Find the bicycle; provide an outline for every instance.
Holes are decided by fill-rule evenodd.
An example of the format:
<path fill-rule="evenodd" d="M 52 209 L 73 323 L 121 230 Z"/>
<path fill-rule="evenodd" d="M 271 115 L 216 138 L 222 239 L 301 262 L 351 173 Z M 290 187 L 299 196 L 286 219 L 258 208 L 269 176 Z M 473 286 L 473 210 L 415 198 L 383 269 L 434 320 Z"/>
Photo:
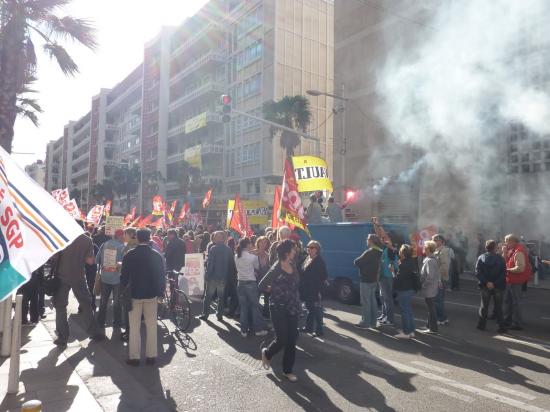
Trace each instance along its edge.
<path fill-rule="evenodd" d="M 163 319 L 170 315 L 171 315 L 173 322 L 180 331 L 185 332 L 189 326 L 191 318 L 191 304 L 189 298 L 180 288 L 179 290 L 177 280 L 180 272 L 175 271 L 170 271 L 166 273 L 166 283 L 164 295 L 158 302 L 158 315 L 159 319 Z"/>

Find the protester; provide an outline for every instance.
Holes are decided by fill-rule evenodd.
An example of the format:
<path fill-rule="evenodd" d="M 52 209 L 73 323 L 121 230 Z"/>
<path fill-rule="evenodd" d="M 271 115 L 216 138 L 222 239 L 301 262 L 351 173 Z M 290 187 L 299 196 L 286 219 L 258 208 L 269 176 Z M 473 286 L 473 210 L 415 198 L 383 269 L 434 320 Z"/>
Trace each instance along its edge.
<path fill-rule="evenodd" d="M 181 270 L 185 263 L 185 257 L 186 247 L 184 241 L 178 237 L 176 229 L 169 229 L 167 233 L 167 242 L 164 254 L 166 261 L 166 270 L 169 271 L 181 271 Z"/>
<path fill-rule="evenodd" d="M 397 338 L 406 339 L 413 338 L 415 330 L 414 317 L 411 304 L 412 298 L 416 292 L 415 287 L 415 281 L 418 276 L 416 263 L 412 256 L 412 250 L 411 246 L 404 244 L 399 251 L 399 260 L 397 272 L 394 281 L 394 289 L 396 292 L 400 310 L 401 310 L 402 332 L 396 335 Z"/>
<path fill-rule="evenodd" d="M 31 273 L 31 279 L 19 288 L 18 294 L 21 293 L 23 297 L 22 302 L 22 324 L 36 324 L 39 320 L 40 316 L 39 297 L 39 291 L 44 275 L 44 267 L 42 266 Z M 29 320 L 29 314 L 30 316 L 30 323 Z"/>
<path fill-rule="evenodd" d="M 449 321 L 446 314 L 445 305 L 445 293 L 449 285 L 450 259 L 450 249 L 446 246 L 446 242 L 443 236 L 438 233 L 431 238 L 435 242 L 437 247 L 434 256 L 437 261 L 441 278 L 441 284 L 438 290 L 435 302 L 437 321 L 439 325 L 449 325 Z"/>
<path fill-rule="evenodd" d="M 120 264 L 124 255 L 124 232 L 121 228 L 115 231 L 114 239 L 110 239 L 102 245 L 96 257 L 96 262 L 100 270 L 101 290 L 100 305 L 97 318 L 98 323 L 101 328 L 105 326 L 106 311 L 111 293 L 113 297 L 113 328 L 119 328 L 122 326 L 121 317 L 120 292 Z"/>
<path fill-rule="evenodd" d="M 231 261 L 231 266 L 228 271 L 228 276 L 225 283 L 224 300 L 224 306 L 227 311 L 226 315 L 231 318 L 237 316 L 239 308 L 239 299 L 237 291 L 237 285 L 238 281 L 237 276 L 237 270 L 234 259 Z M 228 232 L 227 236 L 227 240 L 226 244 L 232 251 L 233 255 L 236 248 L 235 243 L 235 239 Z M 211 242 L 212 247 L 214 243 Z"/>
<path fill-rule="evenodd" d="M 438 333 L 438 325 L 435 304 L 435 300 L 441 287 L 441 276 L 438 262 L 434 255 L 438 245 L 432 241 L 425 241 L 423 250 L 425 257 L 422 267 L 420 276 L 420 280 L 422 287 L 419 293 L 419 296 L 424 297 L 428 311 L 427 328 L 419 330 L 420 332 L 427 333 Z"/>
<path fill-rule="evenodd" d="M 120 340 L 127 342 L 129 339 L 129 322 L 128 318 L 131 304 L 131 292 L 128 284 L 124 288 L 121 284 L 120 290 L 120 294 L 121 311 L 123 319 L 122 318 L 122 323 L 126 331 L 120 333 Z M 137 236 L 137 228 L 129 227 L 124 230 L 124 237 L 125 245 L 123 251 L 123 255 L 126 255 L 129 251 L 133 249 L 138 245 Z"/>
<path fill-rule="evenodd" d="M 393 281 L 393 274 L 397 267 L 397 258 L 395 255 L 395 249 L 390 239 L 388 238 L 384 247 L 381 258 L 380 277 L 379 284 L 382 302 L 382 312 L 378 319 L 381 325 L 393 325 L 394 321 Z"/>
<path fill-rule="evenodd" d="M 85 264 L 85 274 L 86 282 L 91 298 L 91 302 L 92 310 L 95 314 L 96 310 L 96 296 L 94 292 L 94 287 L 98 269 L 95 261 L 90 265 L 87 261 Z M 99 248 L 94 242 L 93 246 L 94 256 L 98 256 Z M 79 306 L 78 312 L 81 313 L 82 310 Z"/>
<path fill-rule="evenodd" d="M 205 276 L 205 293 L 203 303 L 203 313 L 199 318 L 202 320 L 207 320 L 210 312 L 210 305 L 214 295 L 217 295 L 217 318 L 220 322 L 223 318 L 224 308 L 224 299 L 225 285 L 230 272 L 234 266 L 233 254 L 231 250 L 225 243 L 225 232 L 219 231 L 214 233 L 214 244 L 208 254 L 206 271 Z"/>
<path fill-rule="evenodd" d="M 506 259 L 506 265 L 507 269 L 506 282 L 505 305 L 506 309 L 505 320 L 506 326 L 511 330 L 523 330 L 523 323 L 520 300 L 522 284 L 530 279 L 532 272 L 531 266 L 524 246 L 519 242 L 519 238 L 515 234 L 510 234 L 505 237 L 505 242 L 508 252 Z"/>
<path fill-rule="evenodd" d="M 288 226 L 280 226 L 277 232 L 277 241 L 272 242 L 269 250 L 270 260 L 270 265 L 273 265 L 277 259 L 277 255 L 276 250 L 278 245 L 285 240 L 290 239 L 292 232 Z"/>
<path fill-rule="evenodd" d="M 253 244 L 249 238 L 242 238 L 236 248 L 235 263 L 237 271 L 238 284 L 237 288 L 240 307 L 240 321 L 241 335 L 246 338 L 252 326 L 256 336 L 265 336 L 267 333 L 267 327 L 260 313 L 258 287 L 255 273 L 259 268 L 259 262 L 258 257 L 253 253 Z"/>
<path fill-rule="evenodd" d="M 69 326 L 67 318 L 67 311 L 69 292 L 72 291 L 80 306 L 85 329 L 93 341 L 99 341 L 105 338 L 93 316 L 91 304 L 91 297 L 87 287 L 85 275 L 85 263 L 95 264 L 92 239 L 85 234 L 81 234 L 65 249 L 59 254 L 57 263 L 55 265 L 57 277 L 60 279 L 60 285 L 53 298 L 53 301 L 56 312 L 56 329 L 57 337 L 53 342 L 58 346 L 62 347 L 66 346 L 69 336 Z"/>
<path fill-rule="evenodd" d="M 323 222 L 321 217 L 322 213 L 322 208 L 318 201 L 317 196 L 313 193 L 310 197 L 310 203 L 305 212 L 308 224 L 319 224 Z"/>
<path fill-rule="evenodd" d="M 129 355 L 127 363 L 132 366 L 138 366 L 141 352 L 141 320 L 143 315 L 146 329 L 146 364 L 150 365 L 154 364 L 157 356 L 157 298 L 163 296 L 165 285 L 165 269 L 163 257 L 150 247 L 151 233 L 149 229 L 139 229 L 137 233 L 138 245 L 124 256 L 122 262 L 122 272 L 121 283 L 123 287 L 129 284 L 131 293 L 131 309 L 129 313 Z"/>
<path fill-rule="evenodd" d="M 277 262 L 259 283 L 260 289 L 271 288 L 270 306 L 271 316 L 275 333 L 275 339 L 265 348 L 261 352 L 263 368 L 269 369 L 272 359 L 280 350 L 284 348 L 283 361 L 283 374 L 291 382 L 296 382 L 297 378 L 293 371 L 296 349 L 296 341 L 298 334 L 298 319 L 301 308 L 299 296 L 299 278 L 294 261 L 296 254 L 295 243 L 288 239 L 279 243 L 277 247 Z"/>
<path fill-rule="evenodd" d="M 92 238 L 94 244 L 99 248 L 106 242 L 111 239 L 109 235 L 108 237 L 105 233 L 105 225 L 101 225 L 97 230 L 96 233 Z"/>
<path fill-rule="evenodd" d="M 308 256 L 300 266 L 301 290 L 302 299 L 305 303 L 308 313 L 306 319 L 306 324 L 302 331 L 309 333 L 313 333 L 321 338 L 324 334 L 323 329 L 323 311 L 321 303 L 321 293 L 324 285 L 328 278 L 326 265 L 321 255 L 321 246 L 319 242 L 313 240 L 308 243 L 307 248 Z"/>
<path fill-rule="evenodd" d="M 345 205 L 341 206 L 335 203 L 335 200 L 333 196 L 328 197 L 328 204 L 326 209 L 326 213 L 329 219 L 330 223 L 338 223 L 343 221 L 343 217 L 342 214 L 344 207 L 345 209 Z"/>
<path fill-rule="evenodd" d="M 498 333 L 505 333 L 507 330 L 504 324 L 502 310 L 503 298 L 506 287 L 506 264 L 504 258 L 496 253 L 497 243 L 493 240 L 487 240 L 485 244 L 486 253 L 479 256 L 476 263 L 475 274 L 479 281 L 479 285 L 481 292 L 481 306 L 479 310 L 479 318 L 477 326 L 478 330 L 485 330 L 490 301 L 492 296 L 494 302 L 494 311 L 497 322 L 499 326 Z"/>
<path fill-rule="evenodd" d="M 256 241 L 256 248 L 255 253 L 258 257 L 259 263 L 259 268 L 256 272 L 256 276 L 258 281 L 262 279 L 268 271 L 270 267 L 269 262 L 269 255 L 268 251 L 270 244 L 268 238 L 264 236 L 259 236 Z M 266 290 L 260 290 L 263 300 L 262 314 L 265 320 L 269 318 L 269 292 Z"/>
<path fill-rule="evenodd" d="M 377 306 L 375 294 L 378 283 L 382 251 L 379 245 L 380 241 L 378 236 L 370 233 L 367 238 L 367 245 L 368 249 L 354 261 L 354 265 L 359 268 L 360 276 L 360 295 L 362 310 L 362 314 L 361 321 L 355 325 L 358 329 L 377 328 Z"/>

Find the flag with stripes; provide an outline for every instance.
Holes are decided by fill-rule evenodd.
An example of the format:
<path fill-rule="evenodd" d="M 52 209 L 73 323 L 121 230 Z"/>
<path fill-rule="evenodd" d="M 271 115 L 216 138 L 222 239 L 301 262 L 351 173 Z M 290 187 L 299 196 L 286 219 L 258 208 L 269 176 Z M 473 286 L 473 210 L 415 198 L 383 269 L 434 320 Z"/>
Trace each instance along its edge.
<path fill-rule="evenodd" d="M 44 264 L 51 256 L 67 247 L 83 230 L 63 207 L 47 192 L 18 167 L 6 151 L 0 146 L 0 300 L 4 299 L 30 279 L 32 272 Z"/>

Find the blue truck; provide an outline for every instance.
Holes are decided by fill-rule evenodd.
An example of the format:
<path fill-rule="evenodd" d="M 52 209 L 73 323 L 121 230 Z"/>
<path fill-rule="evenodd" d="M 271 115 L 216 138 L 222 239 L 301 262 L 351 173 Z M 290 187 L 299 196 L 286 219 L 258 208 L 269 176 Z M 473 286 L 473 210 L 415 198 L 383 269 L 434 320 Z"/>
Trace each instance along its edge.
<path fill-rule="evenodd" d="M 320 242 L 322 249 L 322 255 L 326 263 L 329 276 L 329 281 L 334 289 L 337 299 L 345 303 L 352 303 L 356 301 L 359 293 L 359 273 L 353 262 L 366 248 L 366 239 L 369 233 L 374 233 L 374 228 L 372 223 L 346 222 L 338 223 L 307 225 L 313 240 Z M 408 243 L 409 229 L 406 224 L 393 224 L 383 223 L 383 227 L 395 244 Z M 309 239 L 303 234 L 302 241 L 306 244 Z"/>

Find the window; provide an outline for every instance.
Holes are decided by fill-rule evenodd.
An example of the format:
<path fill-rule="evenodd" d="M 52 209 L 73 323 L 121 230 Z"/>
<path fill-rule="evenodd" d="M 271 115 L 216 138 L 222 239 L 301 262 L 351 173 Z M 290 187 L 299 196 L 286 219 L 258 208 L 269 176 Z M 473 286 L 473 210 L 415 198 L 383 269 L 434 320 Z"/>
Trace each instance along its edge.
<path fill-rule="evenodd" d="M 245 48 L 244 50 L 237 54 L 235 58 L 235 62 L 236 70 L 240 70 L 261 58 L 262 54 L 262 41 L 258 40 Z"/>
<path fill-rule="evenodd" d="M 541 172 L 542 168 L 542 165 L 539 163 L 535 163 L 533 166 L 533 172 Z"/>
<path fill-rule="evenodd" d="M 521 161 L 524 162 L 529 162 L 529 153 L 523 153 L 521 156 Z"/>
<path fill-rule="evenodd" d="M 237 37 L 241 37 L 249 31 L 257 26 L 262 23 L 262 5 L 253 10 L 241 19 L 238 24 L 237 29 Z"/>
<path fill-rule="evenodd" d="M 530 165 L 528 164 L 523 164 L 522 167 L 522 173 L 529 173 L 530 171 Z"/>
<path fill-rule="evenodd" d="M 513 163 L 517 163 L 519 159 L 518 155 L 517 154 L 514 154 L 510 155 L 510 162 Z"/>

